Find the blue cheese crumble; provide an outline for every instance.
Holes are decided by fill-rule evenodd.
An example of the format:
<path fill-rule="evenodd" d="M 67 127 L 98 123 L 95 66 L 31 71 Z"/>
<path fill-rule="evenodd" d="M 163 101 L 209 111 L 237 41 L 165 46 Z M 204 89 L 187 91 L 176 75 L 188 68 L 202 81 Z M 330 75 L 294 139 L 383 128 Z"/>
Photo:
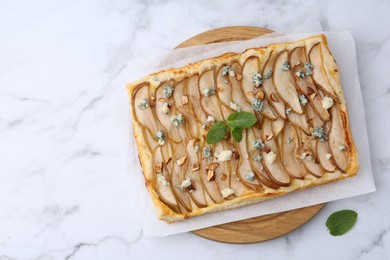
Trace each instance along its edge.
<path fill-rule="evenodd" d="M 324 142 L 328 140 L 328 136 L 323 132 L 323 128 L 321 127 L 315 127 L 313 130 L 312 134 L 310 134 L 314 137 L 315 137 L 319 138 L 320 142 Z"/>
<path fill-rule="evenodd" d="M 182 115 L 180 113 L 179 115 L 172 117 L 171 120 L 172 124 L 176 126 L 177 127 L 181 127 L 184 123 L 184 119 Z"/>
<path fill-rule="evenodd" d="M 256 88 L 260 87 L 260 86 L 263 82 L 263 78 L 261 74 L 256 72 L 254 74 L 253 72 L 252 81 L 253 83 Z"/>
<path fill-rule="evenodd" d="M 253 144 L 253 148 L 256 149 L 261 149 L 265 147 L 265 145 L 260 141 L 262 140 L 255 140 L 251 143 Z"/>
<path fill-rule="evenodd" d="M 256 155 L 258 156 L 253 156 L 252 159 L 254 161 L 261 161 L 263 159 L 261 155 Z"/>
<path fill-rule="evenodd" d="M 301 106 L 305 106 L 308 102 L 308 101 L 304 95 L 300 95 L 302 96 L 299 96 L 299 102 L 303 105 Z"/>
<path fill-rule="evenodd" d="M 306 76 L 311 76 L 313 73 L 314 66 L 308 62 L 307 61 L 304 65 L 304 66 L 306 70 Z"/>
<path fill-rule="evenodd" d="M 255 98 L 252 103 L 252 106 L 255 111 L 261 111 L 263 108 L 263 101 L 257 98 Z"/>
<path fill-rule="evenodd" d="M 249 181 L 253 181 L 255 179 L 255 175 L 253 171 L 250 171 L 250 173 L 249 171 L 245 177 L 245 179 Z"/>
<path fill-rule="evenodd" d="M 138 108 L 142 110 L 143 110 L 149 107 L 149 103 L 147 99 L 139 99 L 137 105 L 138 103 Z"/>
<path fill-rule="evenodd" d="M 210 148 L 206 147 L 204 147 L 203 150 L 203 156 L 206 158 L 211 159 L 212 157 L 212 152 Z"/>
<path fill-rule="evenodd" d="M 268 70 L 263 76 L 264 79 L 270 79 L 272 76 L 272 70 Z"/>
<path fill-rule="evenodd" d="M 216 91 L 215 93 L 215 89 L 212 89 L 206 88 L 201 91 L 203 96 L 206 97 L 208 97 L 212 95 L 215 95 Z"/>
<path fill-rule="evenodd" d="M 288 61 L 285 61 L 282 65 L 282 70 L 284 71 L 288 71 L 290 68 L 291 67 Z"/>
<path fill-rule="evenodd" d="M 166 98 L 170 98 L 172 96 L 174 89 L 172 86 L 168 85 L 164 87 L 163 90 L 163 96 Z"/>
<path fill-rule="evenodd" d="M 230 108 L 237 111 L 241 111 L 241 107 L 236 104 L 232 102 L 230 102 Z"/>
<path fill-rule="evenodd" d="M 160 146 L 164 145 L 165 141 L 165 135 L 163 131 L 161 130 L 160 130 L 156 133 L 155 133 L 154 137 L 155 135 L 155 137 L 158 141 L 159 145 L 162 145 Z"/>

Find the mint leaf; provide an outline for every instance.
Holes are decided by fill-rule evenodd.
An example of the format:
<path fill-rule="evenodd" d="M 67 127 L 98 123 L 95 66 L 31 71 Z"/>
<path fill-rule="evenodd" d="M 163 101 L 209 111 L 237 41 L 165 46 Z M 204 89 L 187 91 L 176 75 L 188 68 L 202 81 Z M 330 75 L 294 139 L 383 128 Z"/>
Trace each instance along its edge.
<path fill-rule="evenodd" d="M 233 138 L 236 142 L 240 142 L 241 141 L 243 136 L 242 133 L 242 129 L 238 128 L 233 128 L 231 131 L 231 133 L 233 137 Z"/>
<path fill-rule="evenodd" d="M 256 123 L 257 119 L 255 115 L 251 113 L 247 112 L 235 112 L 231 114 L 230 114 L 227 119 L 227 124 L 232 128 L 238 128 L 243 129 L 248 128 L 252 126 Z"/>
<path fill-rule="evenodd" d="M 334 213 L 329 216 L 326 222 L 326 226 L 330 232 L 331 235 L 336 236 L 340 236 L 348 232 L 353 227 L 357 220 L 358 213 L 352 210 L 342 210 Z"/>
<path fill-rule="evenodd" d="M 208 144 L 214 144 L 222 140 L 226 134 L 227 130 L 227 126 L 226 125 L 223 121 L 218 121 L 220 122 L 215 123 L 209 130 L 206 136 L 206 140 Z"/>

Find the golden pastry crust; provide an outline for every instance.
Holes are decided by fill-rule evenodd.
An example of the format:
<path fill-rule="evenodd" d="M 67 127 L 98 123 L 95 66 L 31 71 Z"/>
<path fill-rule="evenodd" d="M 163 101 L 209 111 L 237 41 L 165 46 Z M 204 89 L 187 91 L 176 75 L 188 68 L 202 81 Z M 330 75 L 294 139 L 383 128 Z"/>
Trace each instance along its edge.
<path fill-rule="evenodd" d="M 296 190 L 304 189 L 316 185 L 321 185 L 356 175 L 359 168 L 357 151 L 353 141 L 348 121 L 348 114 L 342 89 L 340 83 L 337 65 L 328 48 L 326 36 L 318 35 L 295 42 L 273 44 L 265 47 L 249 49 L 240 54 L 228 53 L 179 68 L 173 68 L 155 73 L 127 85 L 132 113 L 132 123 L 146 185 L 150 193 L 160 219 L 170 223 L 211 212 L 240 207 L 283 195 Z M 191 205 L 189 210 L 185 208 L 185 203 L 180 203 L 180 194 L 175 193 L 172 183 L 164 188 L 158 181 L 156 175 L 156 161 L 161 160 L 166 178 L 170 179 L 172 175 L 166 165 L 175 163 L 176 158 L 166 164 L 167 158 L 163 156 L 168 150 L 164 152 L 160 146 L 151 146 L 153 134 L 150 129 L 158 129 L 153 126 L 148 128 L 137 120 L 137 113 L 143 113 L 137 109 L 136 94 L 140 89 L 147 91 L 148 96 L 155 96 L 156 89 L 163 84 L 169 83 L 177 84 L 196 75 L 201 75 L 206 71 L 213 69 L 219 72 L 218 68 L 226 64 L 232 65 L 235 61 L 242 69 L 249 57 L 256 57 L 263 68 L 273 53 L 280 53 L 286 50 L 290 53 L 297 47 L 307 50 L 305 55 L 309 60 L 311 51 L 315 45 L 319 45 L 324 69 L 331 88 L 336 96 L 334 108 L 330 109 L 331 114 L 337 113 L 340 118 L 341 128 L 332 131 L 342 131 L 345 136 L 346 155 L 348 159 L 346 170 L 342 172 L 339 165 L 334 172 L 324 172 L 320 177 L 308 174 L 301 178 L 291 178 L 288 185 L 281 185 L 276 188 L 272 188 L 261 183 L 262 191 L 251 190 L 235 197 L 218 202 L 208 199 L 206 205 L 200 206 L 193 203 L 196 199 L 190 197 Z M 161 190 L 171 186 L 173 197 L 162 198 Z M 320 83 L 315 82 L 322 96 L 328 96 L 327 91 L 319 87 Z M 151 105 L 156 104 L 157 100 L 147 98 Z M 156 111 L 147 112 L 156 120 Z M 275 108 L 271 107 L 272 114 L 277 115 Z M 331 147 L 332 138 L 327 146 L 329 151 Z M 333 165 L 338 165 L 336 161 L 332 159 Z M 266 121 L 267 114 L 263 114 Z M 177 200 L 177 204 L 170 203 Z M 204 192 L 206 197 L 211 197 Z M 197 136 L 200 140 L 203 136 Z M 342 157 L 339 162 L 343 163 Z M 312 56 L 314 62 L 316 57 Z M 337 124 L 332 122 L 332 126 Z"/>

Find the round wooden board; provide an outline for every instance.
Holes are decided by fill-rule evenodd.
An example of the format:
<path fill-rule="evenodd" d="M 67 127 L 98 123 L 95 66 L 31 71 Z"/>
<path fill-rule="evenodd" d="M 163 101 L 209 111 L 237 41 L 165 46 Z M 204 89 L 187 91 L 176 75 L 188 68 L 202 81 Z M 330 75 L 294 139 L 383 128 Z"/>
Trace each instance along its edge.
<path fill-rule="evenodd" d="M 296 229 L 313 217 L 323 208 L 325 204 L 321 204 L 294 210 L 257 217 L 198 230 L 192 232 L 205 238 L 220 242 L 241 244 L 250 243 L 254 243 L 273 239 L 286 234 Z M 199 34 L 179 44 L 176 48 L 179 48 L 218 42 L 246 40 L 261 36 L 273 32 L 270 30 L 258 27 L 244 26 L 233 26 L 229 27 L 225 27 L 212 30 Z"/>

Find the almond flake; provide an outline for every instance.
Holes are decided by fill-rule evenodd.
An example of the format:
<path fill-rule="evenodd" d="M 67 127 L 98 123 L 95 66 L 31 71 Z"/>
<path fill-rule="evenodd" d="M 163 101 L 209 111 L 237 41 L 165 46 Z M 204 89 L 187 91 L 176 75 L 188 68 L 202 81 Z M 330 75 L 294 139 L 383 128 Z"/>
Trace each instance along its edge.
<path fill-rule="evenodd" d="M 310 99 L 313 100 L 315 98 L 316 94 L 317 93 L 314 93 L 310 95 Z"/>
<path fill-rule="evenodd" d="M 310 95 L 314 93 L 315 93 L 313 89 L 310 87 L 308 87 L 307 94 Z"/>
<path fill-rule="evenodd" d="M 227 179 L 227 176 L 224 172 L 221 176 L 221 180 L 223 181 Z"/>
<path fill-rule="evenodd" d="M 182 96 L 181 100 L 182 98 L 182 105 L 188 104 L 188 100 L 189 101 L 187 96 Z"/>
<path fill-rule="evenodd" d="M 232 158 L 236 160 L 239 159 L 240 156 L 238 152 L 237 151 L 233 151 L 232 154 Z"/>
<path fill-rule="evenodd" d="M 236 75 L 235 73 L 235 76 L 236 80 L 240 81 L 243 77 L 242 74 L 237 73 Z"/>
<path fill-rule="evenodd" d="M 165 164 L 167 164 L 171 161 L 172 157 L 170 157 L 166 159 Z"/>
<path fill-rule="evenodd" d="M 266 140 L 268 141 L 272 139 L 273 138 L 273 134 L 271 133 L 270 135 L 266 135 Z"/>
<path fill-rule="evenodd" d="M 270 98 L 273 102 L 279 102 L 279 101 L 275 93 L 271 93 Z"/>
<path fill-rule="evenodd" d="M 200 164 L 197 162 L 196 161 L 193 165 L 191 172 L 192 170 L 192 172 L 197 171 L 200 169 Z"/>
<path fill-rule="evenodd" d="M 155 172 L 158 173 L 162 173 L 163 165 L 163 164 L 161 161 L 160 163 L 156 164 L 155 168 Z"/>
<path fill-rule="evenodd" d="M 261 100 L 264 99 L 264 92 L 260 90 L 260 91 L 256 93 L 256 97 Z"/>
<path fill-rule="evenodd" d="M 210 181 L 208 182 L 213 181 L 215 180 L 215 175 L 213 170 L 209 170 L 207 173 L 207 181 Z"/>
<path fill-rule="evenodd" d="M 179 165 L 179 166 L 183 164 L 185 161 L 187 157 L 188 156 L 184 156 L 182 157 L 176 161 L 177 165 Z"/>

